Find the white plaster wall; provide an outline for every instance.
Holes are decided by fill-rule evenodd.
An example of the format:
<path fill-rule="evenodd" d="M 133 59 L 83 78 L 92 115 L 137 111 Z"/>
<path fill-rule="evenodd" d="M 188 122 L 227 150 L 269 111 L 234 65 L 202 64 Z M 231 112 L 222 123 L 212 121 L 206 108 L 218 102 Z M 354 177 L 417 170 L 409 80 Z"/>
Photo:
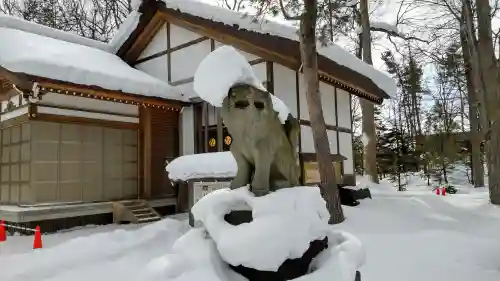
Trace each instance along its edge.
<path fill-rule="evenodd" d="M 193 87 L 193 82 L 188 82 L 174 87 L 177 89 L 181 92 L 184 93 L 187 98 L 193 98 L 198 96 L 194 90 Z"/>
<path fill-rule="evenodd" d="M 110 121 L 114 121 L 132 123 L 139 123 L 139 117 L 131 117 L 114 115 L 99 113 L 87 112 L 78 110 L 74 110 L 54 108 L 41 106 L 37 106 L 37 113 L 42 114 L 51 114 L 65 116 L 79 117 L 93 119 L 105 120 Z"/>
<path fill-rule="evenodd" d="M 193 77 L 194 74 L 198 66 L 201 62 L 211 51 L 210 42 L 207 40 L 173 52 L 170 56 L 172 61 L 171 65 L 172 77 L 172 82 L 179 80 Z"/>
<path fill-rule="evenodd" d="M 335 110 L 335 88 L 332 86 L 322 82 L 320 82 L 319 87 L 322 102 L 323 112 L 324 118 L 327 125 L 336 125 Z M 306 92 L 306 87 L 304 78 L 303 74 L 299 74 L 299 89 L 300 113 L 300 119 L 306 120 L 310 120 L 308 107 L 307 103 Z"/>
<path fill-rule="evenodd" d="M 209 123 L 208 121 L 209 126 L 216 125 L 217 123 L 217 111 L 215 107 L 209 104 L 207 104 L 208 118 Z M 204 120 L 206 116 L 203 116 L 203 120 Z"/>
<path fill-rule="evenodd" d="M 329 85 L 322 82 L 320 82 L 319 89 L 321 97 L 322 102 L 323 114 L 325 119 L 325 123 L 328 125 L 336 125 L 335 100 L 335 87 Z"/>
<path fill-rule="evenodd" d="M 194 125 L 194 111 L 192 106 L 187 106 L 183 108 L 181 115 L 182 144 L 182 155 L 194 154 L 195 150 L 195 145 L 194 134 L 195 130 Z"/>
<path fill-rule="evenodd" d="M 259 58 L 259 57 L 249 53 L 245 52 L 241 50 L 238 51 L 249 61 L 255 60 Z M 215 41 L 215 48 L 218 48 L 225 45 L 217 41 Z"/>
<path fill-rule="evenodd" d="M 168 40 L 166 24 L 164 24 L 158 31 L 151 41 L 144 50 L 139 57 L 139 59 L 152 55 L 159 52 L 164 51 L 167 49 L 167 38 Z"/>
<path fill-rule="evenodd" d="M 3 113 L 0 117 L 0 121 L 5 121 L 14 118 L 27 114 L 29 110 L 28 107 L 21 107 L 23 108 L 19 108 L 12 110 L 14 111 Z"/>
<path fill-rule="evenodd" d="M 20 94 L 18 94 L 16 95 L 11 97 L 7 103 L 10 101 L 15 105 L 13 106 L 17 106 L 15 107 L 22 105 L 22 100 L 24 100 L 20 98 Z M 20 102 L 21 99 L 21 104 Z"/>
<path fill-rule="evenodd" d="M 183 44 L 197 39 L 203 37 L 203 36 L 180 27 L 173 24 L 170 24 L 170 47 L 172 48 Z M 165 44 L 165 48 L 166 50 L 166 46 Z M 209 42 L 209 40 L 206 41 Z"/>
<path fill-rule="evenodd" d="M 313 139 L 312 130 L 310 126 L 307 126 L 301 125 L 301 143 L 302 153 L 315 153 L 314 141 Z M 330 153 L 333 154 L 337 154 L 337 144 L 336 131 L 329 130 L 327 131 L 328 141 L 329 139 Z"/>
<path fill-rule="evenodd" d="M 167 55 L 164 55 L 144 62 L 137 65 L 134 67 L 157 78 L 163 81 L 168 81 L 168 59 Z M 157 33 L 152 40 L 141 54 L 138 59 L 143 58 L 165 50 L 167 49 L 167 36 L 166 23 Z"/>
<path fill-rule="evenodd" d="M 23 99 L 21 99 L 21 105 L 19 101 L 20 100 L 20 96 L 19 94 L 15 94 L 15 90 L 13 90 L 13 89 L 9 91 L 8 95 L 12 95 L 10 99 L 1 102 L 1 109 L 2 113 L 7 107 L 7 105 L 11 100 L 15 107 L 28 103 Z"/>
<path fill-rule="evenodd" d="M 138 107 L 135 105 L 121 103 L 115 102 L 103 101 L 89 98 L 52 93 L 46 93 L 41 100 L 36 103 L 44 105 L 43 104 L 59 106 L 71 107 L 77 109 L 86 109 L 114 113 L 131 115 L 138 116 Z"/>
<path fill-rule="evenodd" d="M 163 56 L 147 61 L 146 61 L 136 65 L 135 68 L 144 72 L 150 75 L 163 81 L 168 82 L 168 63 L 167 56 Z"/>
<path fill-rule="evenodd" d="M 274 93 L 277 97 L 281 99 L 289 108 L 293 116 L 298 117 L 297 107 L 298 109 L 296 94 L 296 83 L 295 79 L 296 75 L 296 72 L 290 69 L 275 63 L 273 63 Z"/>
<path fill-rule="evenodd" d="M 252 64 L 252 68 L 255 74 L 260 81 L 263 82 L 267 81 L 267 71 L 266 62 L 261 62 L 261 63 L 253 65 Z"/>
<path fill-rule="evenodd" d="M 138 114 L 138 107 L 134 105 L 121 103 L 104 101 L 76 96 L 72 96 L 54 93 L 46 93 L 41 100 L 34 101 L 39 105 L 37 111 L 40 113 L 89 118 L 94 119 L 135 123 L 139 123 Z M 28 113 L 28 108 L 24 107 L 2 115 L 1 122 Z M 69 107 L 73 109 L 62 109 L 47 107 L 43 107 L 43 105 L 48 105 Z M 19 107 L 19 95 L 11 98 L 15 105 Z M 6 109 L 7 103 L 9 101 L 2 101 L 2 110 Z M 107 114 L 105 113 L 110 113 L 130 115 L 130 117 Z M 102 111 L 103 113 L 84 112 L 86 110 Z M 23 98 L 22 105 L 27 103 Z"/>
<path fill-rule="evenodd" d="M 300 114 L 300 119 L 305 120 L 309 120 L 309 113 L 307 105 L 306 94 L 306 87 L 304 78 L 303 74 L 299 73 L 299 84 L 298 82 L 299 90 L 299 94 Z"/>
<path fill-rule="evenodd" d="M 351 127 L 351 123 L 350 102 L 350 93 L 347 92 L 341 89 L 337 89 L 337 101 L 339 105 L 338 107 L 339 115 L 339 127 L 347 128 L 350 129 Z"/>
<path fill-rule="evenodd" d="M 340 150 L 340 154 L 346 157 L 347 159 L 348 160 L 344 160 L 344 174 L 353 174 L 354 172 L 354 166 L 353 168 L 354 162 L 352 144 L 352 137 L 350 133 L 339 132 Z"/>

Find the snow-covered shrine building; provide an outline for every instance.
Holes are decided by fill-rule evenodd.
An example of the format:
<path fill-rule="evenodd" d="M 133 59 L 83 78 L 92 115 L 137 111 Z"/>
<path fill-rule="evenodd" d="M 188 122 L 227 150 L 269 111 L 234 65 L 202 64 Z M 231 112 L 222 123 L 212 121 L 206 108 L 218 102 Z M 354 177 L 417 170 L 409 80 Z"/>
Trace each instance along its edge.
<path fill-rule="evenodd" d="M 258 22 L 243 14 L 191 0 L 146 0 L 129 16 L 109 43 L 102 43 L 7 16 L 0 16 L 0 63 L 1 133 L 0 219 L 20 223 L 78 217 L 89 217 L 113 212 L 113 202 L 139 198 L 157 208 L 177 205 L 178 192 L 165 173 L 164 164 L 181 155 L 228 150 L 231 142 L 216 109 L 198 99 L 192 88 L 193 76 L 198 64 L 214 49 L 225 44 L 234 46 L 246 57 L 268 89 L 283 101 L 300 120 L 301 128 L 299 152 L 306 183 L 315 180 L 306 174 L 314 167 L 315 155 L 302 75 L 298 37 L 295 28 L 268 21 Z M 353 161 L 351 109 L 351 95 L 379 104 L 395 91 L 394 81 L 385 74 L 362 62 L 336 45 L 318 48 L 320 89 L 332 157 L 339 177 L 345 184 L 355 183 Z"/>

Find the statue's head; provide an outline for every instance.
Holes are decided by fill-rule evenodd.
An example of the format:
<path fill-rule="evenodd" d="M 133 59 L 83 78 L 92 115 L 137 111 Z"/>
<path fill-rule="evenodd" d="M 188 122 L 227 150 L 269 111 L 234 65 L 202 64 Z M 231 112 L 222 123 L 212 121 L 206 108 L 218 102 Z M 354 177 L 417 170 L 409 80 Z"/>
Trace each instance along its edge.
<path fill-rule="evenodd" d="M 257 111 L 268 112 L 269 110 L 273 110 L 271 98 L 269 93 L 258 89 L 246 84 L 237 84 L 230 88 L 228 95 L 229 101 L 229 107 L 232 109 L 244 111 Z"/>

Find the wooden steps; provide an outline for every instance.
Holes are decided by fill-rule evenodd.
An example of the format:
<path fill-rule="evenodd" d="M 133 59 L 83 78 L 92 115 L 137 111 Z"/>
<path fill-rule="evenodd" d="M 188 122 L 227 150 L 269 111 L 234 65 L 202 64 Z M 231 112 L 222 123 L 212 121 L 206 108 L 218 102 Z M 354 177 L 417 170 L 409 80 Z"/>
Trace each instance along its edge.
<path fill-rule="evenodd" d="M 132 200 L 113 202 L 113 219 L 115 223 L 121 223 L 125 222 L 134 223 L 147 223 L 156 221 L 161 220 L 161 216 L 148 204 L 146 200 L 137 200 Z"/>

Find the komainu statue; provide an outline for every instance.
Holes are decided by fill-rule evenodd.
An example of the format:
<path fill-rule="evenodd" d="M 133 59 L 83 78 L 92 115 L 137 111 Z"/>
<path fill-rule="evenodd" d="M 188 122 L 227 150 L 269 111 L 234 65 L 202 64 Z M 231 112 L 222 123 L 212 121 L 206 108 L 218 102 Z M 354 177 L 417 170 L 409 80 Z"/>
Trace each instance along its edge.
<path fill-rule="evenodd" d="M 300 126 L 296 118 L 289 114 L 287 120 L 282 124 L 277 113 L 273 107 L 271 94 L 246 84 L 240 84 L 232 86 L 222 105 L 221 114 L 224 122 L 233 139 L 231 151 L 237 163 L 238 172 L 230 187 L 234 189 L 250 184 L 252 192 L 258 197 L 281 188 L 299 186 L 300 169 L 298 163 L 297 143 Z"/>

